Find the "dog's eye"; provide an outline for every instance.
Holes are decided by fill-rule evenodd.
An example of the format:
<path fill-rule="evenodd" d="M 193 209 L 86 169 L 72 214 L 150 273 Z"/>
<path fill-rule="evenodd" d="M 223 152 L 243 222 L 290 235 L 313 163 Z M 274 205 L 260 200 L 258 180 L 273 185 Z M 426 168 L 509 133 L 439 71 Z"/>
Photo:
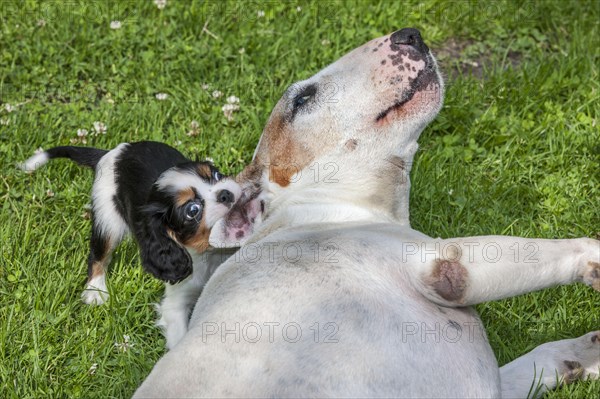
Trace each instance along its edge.
<path fill-rule="evenodd" d="M 304 89 L 294 98 L 293 105 L 294 110 L 296 110 L 301 107 L 309 101 L 316 93 L 316 86 L 312 85 L 310 85 Z"/>
<path fill-rule="evenodd" d="M 294 108 L 298 108 L 306 103 L 311 97 L 310 95 L 304 95 L 306 96 L 298 97 L 294 100 Z"/>
<path fill-rule="evenodd" d="M 186 205 L 184 210 L 185 216 L 187 220 L 198 220 L 201 218 L 202 212 L 202 205 L 198 203 L 194 202 L 191 202 Z"/>
<path fill-rule="evenodd" d="M 213 179 L 216 181 L 220 181 L 223 177 L 223 176 L 220 172 L 216 171 L 214 171 L 213 174 Z"/>

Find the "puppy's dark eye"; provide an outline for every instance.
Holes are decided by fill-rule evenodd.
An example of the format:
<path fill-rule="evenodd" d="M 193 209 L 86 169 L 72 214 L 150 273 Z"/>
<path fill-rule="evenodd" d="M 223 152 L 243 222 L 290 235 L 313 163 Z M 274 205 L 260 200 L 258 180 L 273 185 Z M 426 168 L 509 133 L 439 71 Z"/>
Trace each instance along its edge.
<path fill-rule="evenodd" d="M 213 180 L 218 181 L 220 181 L 223 177 L 223 176 L 220 172 L 216 171 L 213 171 Z"/>
<path fill-rule="evenodd" d="M 184 213 L 187 220 L 197 220 L 197 221 L 201 218 L 202 214 L 202 205 L 198 203 L 194 202 L 187 203 L 184 209 Z"/>

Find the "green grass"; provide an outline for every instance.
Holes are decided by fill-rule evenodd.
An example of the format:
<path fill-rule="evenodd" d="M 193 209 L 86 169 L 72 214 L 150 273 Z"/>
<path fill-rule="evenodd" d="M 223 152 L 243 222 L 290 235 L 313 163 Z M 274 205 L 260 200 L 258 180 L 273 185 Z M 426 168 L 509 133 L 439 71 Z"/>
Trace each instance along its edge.
<path fill-rule="evenodd" d="M 599 52 L 599 11 L 596 2 L 409 2 L 235 3 L 170 1 L 162 12 L 150 1 L 43 2 L 2 0 L 0 6 L 0 390 L 4 398 L 70 397 L 129 397 L 164 351 L 164 340 L 154 325 L 153 303 L 160 300 L 162 285 L 141 272 L 135 245 L 125 242 L 116 253 L 109 282 L 112 298 L 106 306 L 87 307 L 78 300 L 85 278 L 89 222 L 84 216 L 92 174 L 66 161 L 56 161 L 33 175 L 23 175 L 14 167 L 37 148 L 68 144 L 79 128 L 91 130 L 94 120 L 108 125 L 107 135 L 87 136 L 88 145 L 108 148 L 125 141 L 148 139 L 165 141 L 191 156 L 210 157 L 227 173 L 236 173 L 248 162 L 271 109 L 288 84 L 309 76 L 363 42 L 405 26 L 419 27 L 449 78 L 445 107 L 435 122 L 423 133 L 413 171 L 411 220 L 414 227 L 435 237 L 501 234 L 549 238 L 599 235 L 600 215 Z M 600 296 L 584 286 L 567 286 L 478 306 L 501 365 L 546 341 L 578 336 L 599 327 Z M 600 390 L 600 384 L 587 382 L 565 387 L 547 397 L 589 397 Z M 229 122 L 220 110 L 227 96 L 240 97 L 240 109 Z M 200 122 L 198 136 L 187 136 L 192 120 Z M 114 344 L 123 342 L 126 334 L 133 345 L 125 352 Z M 110 30 L 111 20 L 122 20 L 122 29 Z M 168 93 L 165 101 L 156 100 L 156 93 Z M 223 97 L 213 98 L 212 90 L 221 90 Z M 7 113 L 6 105 L 17 106 Z"/>

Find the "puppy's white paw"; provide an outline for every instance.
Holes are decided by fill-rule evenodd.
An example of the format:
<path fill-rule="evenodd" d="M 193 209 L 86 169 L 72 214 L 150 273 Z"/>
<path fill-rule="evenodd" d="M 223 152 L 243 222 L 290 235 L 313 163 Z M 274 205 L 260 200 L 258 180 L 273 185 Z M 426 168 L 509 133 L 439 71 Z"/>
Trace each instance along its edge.
<path fill-rule="evenodd" d="M 104 274 L 92 278 L 87 284 L 86 287 L 82 293 L 81 297 L 83 302 L 89 305 L 100 305 L 104 303 L 108 300 L 109 296 L 106 285 L 105 276 Z"/>
<path fill-rule="evenodd" d="M 101 291 L 97 288 L 93 287 L 87 287 L 82 293 L 81 297 L 83 302 L 88 305 L 103 305 L 108 299 L 109 295 L 106 291 Z"/>

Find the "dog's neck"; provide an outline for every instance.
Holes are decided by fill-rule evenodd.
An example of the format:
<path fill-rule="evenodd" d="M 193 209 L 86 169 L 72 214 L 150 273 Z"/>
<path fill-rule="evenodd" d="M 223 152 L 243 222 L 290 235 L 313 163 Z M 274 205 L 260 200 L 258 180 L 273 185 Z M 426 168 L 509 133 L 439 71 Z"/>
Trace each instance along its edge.
<path fill-rule="evenodd" d="M 293 176 L 292 183 L 283 188 L 269 178 L 269 167 L 252 163 L 238 178 L 247 182 L 251 181 L 263 190 L 262 196 L 267 204 L 263 224 L 258 231 L 258 238 L 279 229 L 317 223 L 362 222 L 389 222 L 409 225 L 409 213 L 410 171 L 417 146 L 415 142 L 392 155 L 377 154 L 367 150 L 361 155 L 358 150 L 351 157 L 344 154 L 333 155 L 316 160 Z M 366 160 L 361 164 L 357 164 L 356 158 Z"/>

